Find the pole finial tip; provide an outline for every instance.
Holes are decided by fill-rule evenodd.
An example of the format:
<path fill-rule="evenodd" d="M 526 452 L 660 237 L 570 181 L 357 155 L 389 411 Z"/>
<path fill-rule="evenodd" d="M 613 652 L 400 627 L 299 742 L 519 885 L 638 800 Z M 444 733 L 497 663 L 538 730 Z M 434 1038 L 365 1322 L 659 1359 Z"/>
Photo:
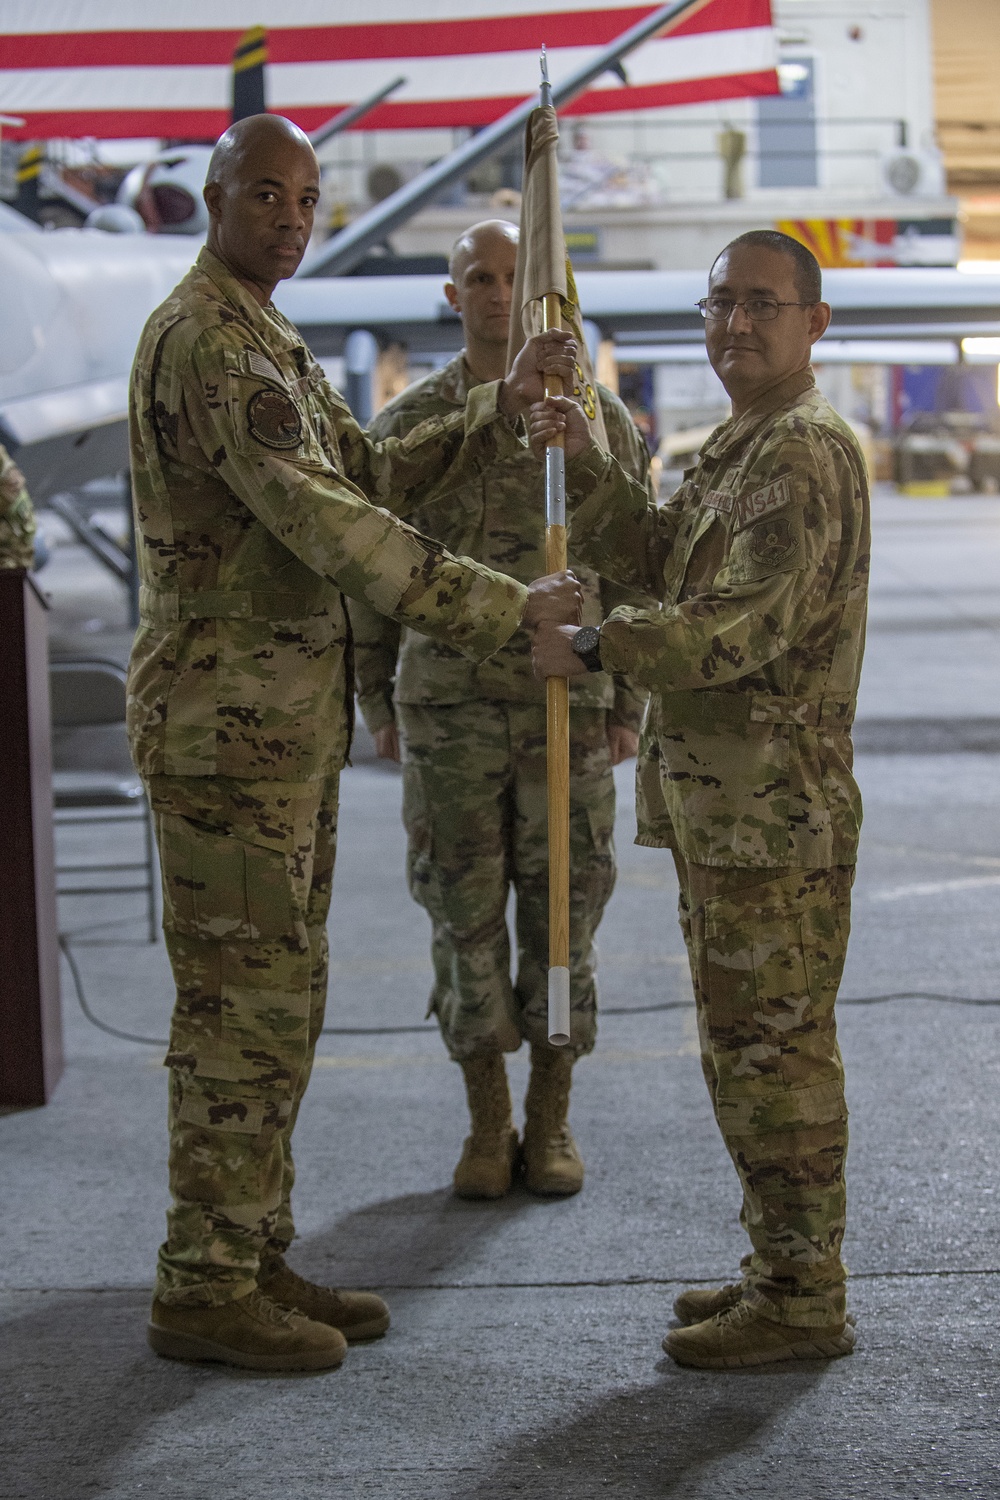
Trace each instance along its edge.
<path fill-rule="evenodd" d="M 551 106 L 551 87 L 548 70 L 546 45 L 542 43 L 540 52 L 541 102 L 543 106 Z"/>

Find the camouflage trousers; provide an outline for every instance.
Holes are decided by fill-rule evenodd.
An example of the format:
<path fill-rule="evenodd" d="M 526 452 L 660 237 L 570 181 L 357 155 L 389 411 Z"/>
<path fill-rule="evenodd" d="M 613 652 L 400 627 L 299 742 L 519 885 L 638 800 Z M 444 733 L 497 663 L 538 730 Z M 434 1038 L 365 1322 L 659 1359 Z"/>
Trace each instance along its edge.
<path fill-rule="evenodd" d="M 681 890 L 680 919 L 688 949 L 697 1006 L 702 1064 L 718 1124 L 743 1185 L 742 1221 L 754 1248 L 745 1275 L 747 1297 L 776 1320 L 799 1326 L 818 1326 L 844 1318 L 846 1273 L 840 1255 L 846 1208 L 844 1169 L 848 1136 L 843 1071 L 836 1035 L 834 1005 L 844 965 L 849 929 L 853 866 L 813 870 L 718 868 L 689 863 L 675 853 Z"/>
<path fill-rule="evenodd" d="M 216 1305 L 248 1293 L 255 1285 L 261 1258 L 283 1253 L 295 1235 L 289 1199 L 294 1180 L 291 1137 L 323 1021 L 327 976 L 326 926 L 335 857 L 338 777 L 304 784 L 215 778 L 151 777 L 148 788 L 156 825 L 163 882 L 165 940 L 177 989 L 166 1065 L 170 1070 L 169 1120 L 171 1209 L 158 1264 L 157 1295 L 165 1301 Z"/>
<path fill-rule="evenodd" d="M 412 896 L 431 915 L 434 985 L 430 1003 L 451 1056 L 459 1061 L 483 1050 L 516 1051 L 522 1041 L 547 1042 L 548 883 L 545 705 L 482 700 L 454 705 L 398 705 L 404 748 L 404 820 L 408 835 L 408 876 Z M 596 1036 L 595 933 L 615 880 L 613 833 L 615 798 L 604 709 L 571 709 L 570 793 L 571 848 L 570 964 L 571 976 L 571 1053 L 577 1057 L 592 1050 Z M 517 975 L 513 984 L 506 911 L 510 887 L 514 887 Z"/>

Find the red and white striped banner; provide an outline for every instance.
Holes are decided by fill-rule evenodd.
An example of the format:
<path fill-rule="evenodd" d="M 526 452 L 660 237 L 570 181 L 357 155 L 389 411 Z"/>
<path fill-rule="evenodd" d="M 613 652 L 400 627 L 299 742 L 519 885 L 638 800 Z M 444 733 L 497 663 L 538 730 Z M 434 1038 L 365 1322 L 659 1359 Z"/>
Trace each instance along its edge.
<path fill-rule="evenodd" d="M 163 136 L 213 139 L 229 125 L 230 63 L 239 36 L 251 24 L 265 25 L 268 35 L 267 105 L 312 131 L 338 110 L 403 74 L 407 83 L 363 120 L 363 129 L 476 126 L 491 122 L 538 88 L 538 50 L 547 45 L 554 84 L 656 7 L 595 0 L 545 0 L 537 12 L 524 13 L 525 0 L 396 0 L 365 0 L 366 23 L 331 21 L 331 14 L 358 14 L 340 0 L 212 0 L 176 0 L 168 7 L 150 7 L 135 0 L 1 0 L 0 13 L 0 112 L 26 118 L 25 126 L 3 131 L 14 138 Z M 770 0 L 705 0 L 666 38 L 649 41 L 626 59 L 627 86 L 608 74 L 563 112 L 575 114 L 633 110 L 778 92 Z M 151 8 L 158 12 L 156 29 L 147 25 Z"/>

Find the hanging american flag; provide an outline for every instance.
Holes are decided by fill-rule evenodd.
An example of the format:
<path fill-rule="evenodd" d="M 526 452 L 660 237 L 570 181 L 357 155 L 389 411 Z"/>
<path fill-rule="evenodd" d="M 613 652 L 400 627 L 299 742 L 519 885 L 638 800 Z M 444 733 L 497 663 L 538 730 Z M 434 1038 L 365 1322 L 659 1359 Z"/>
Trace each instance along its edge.
<path fill-rule="evenodd" d="M 527 14 L 524 0 L 395 0 L 366 0 L 364 24 L 345 0 L 242 0 L 178 0 L 157 9 L 157 26 L 149 26 L 151 7 L 133 0 L 3 0 L 0 11 L 0 112 L 25 117 L 24 127 L 4 129 L 15 138 L 164 136 L 174 138 L 214 138 L 228 126 L 232 51 L 249 24 L 267 27 L 267 106 L 312 131 L 340 108 L 368 95 L 402 72 L 407 83 L 363 120 L 365 129 L 481 126 L 499 117 L 536 89 L 538 49 L 546 43 L 554 84 L 656 7 L 596 0 L 547 0 Z M 778 92 L 770 0 L 705 0 L 666 37 L 647 42 L 627 59 L 627 80 L 608 74 L 564 111 L 591 115 Z"/>

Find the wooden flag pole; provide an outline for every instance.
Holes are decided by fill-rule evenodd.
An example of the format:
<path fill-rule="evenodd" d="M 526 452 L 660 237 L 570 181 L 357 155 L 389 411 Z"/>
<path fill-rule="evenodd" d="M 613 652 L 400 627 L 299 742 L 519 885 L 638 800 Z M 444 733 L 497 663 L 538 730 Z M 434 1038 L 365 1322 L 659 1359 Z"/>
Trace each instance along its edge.
<path fill-rule="evenodd" d="M 570 863 L 569 810 L 569 717 L 568 678 L 547 678 L 547 780 L 548 808 L 549 920 L 548 1020 L 549 1042 L 560 1047 L 570 1043 L 569 897 Z M 567 569 L 564 439 L 561 435 L 545 452 L 546 542 L 546 572 L 553 573 Z M 548 294 L 543 301 L 543 329 L 562 328 L 561 301 L 557 294 Z M 545 377 L 545 397 L 563 395 L 562 381 L 557 377 Z"/>

